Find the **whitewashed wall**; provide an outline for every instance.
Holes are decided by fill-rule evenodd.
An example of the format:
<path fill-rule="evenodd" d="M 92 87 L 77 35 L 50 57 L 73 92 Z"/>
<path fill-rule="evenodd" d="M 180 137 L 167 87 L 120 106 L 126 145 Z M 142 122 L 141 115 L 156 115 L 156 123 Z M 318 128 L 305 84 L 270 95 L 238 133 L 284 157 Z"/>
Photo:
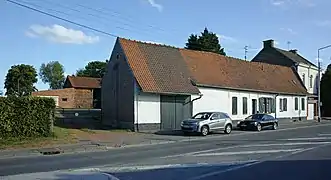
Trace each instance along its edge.
<path fill-rule="evenodd" d="M 199 88 L 200 92 L 203 94 L 202 98 L 197 100 L 193 102 L 193 114 L 203 111 L 220 111 L 228 113 L 231 118 L 235 120 L 239 120 L 244 118 L 252 114 L 252 99 L 257 99 L 257 111 L 259 108 L 259 97 L 265 97 L 274 98 L 275 96 L 271 94 L 251 92 L 228 90 L 212 88 Z M 306 103 L 307 101 L 306 97 L 304 97 L 305 101 L 305 110 L 301 111 L 301 101 L 299 97 L 299 110 L 295 111 L 294 106 L 294 96 L 278 96 L 276 99 L 276 117 L 281 118 L 306 117 L 307 113 Z M 279 101 L 280 98 L 287 98 L 287 111 L 280 112 Z M 237 107 L 238 111 L 237 115 L 232 115 L 232 97 L 237 97 Z M 247 102 L 247 108 L 248 113 L 243 115 L 243 97 L 247 97 L 248 101 Z M 192 96 L 192 99 L 198 97 L 196 96 Z M 275 116 L 274 112 L 272 115 Z"/>
<path fill-rule="evenodd" d="M 140 92 L 140 94 L 136 93 L 135 94 L 134 108 L 135 114 L 135 124 L 160 123 L 161 123 L 161 119 L 160 106 L 160 95 L 156 94 L 146 93 Z"/>
<path fill-rule="evenodd" d="M 303 74 L 305 77 L 305 81 L 304 79 L 305 88 L 306 86 L 308 92 L 312 94 L 317 94 L 318 73 L 318 69 L 315 67 L 304 64 L 299 64 L 297 68 L 297 71 L 302 81 L 303 79 Z M 310 87 L 310 76 L 312 76 L 312 87 Z"/>

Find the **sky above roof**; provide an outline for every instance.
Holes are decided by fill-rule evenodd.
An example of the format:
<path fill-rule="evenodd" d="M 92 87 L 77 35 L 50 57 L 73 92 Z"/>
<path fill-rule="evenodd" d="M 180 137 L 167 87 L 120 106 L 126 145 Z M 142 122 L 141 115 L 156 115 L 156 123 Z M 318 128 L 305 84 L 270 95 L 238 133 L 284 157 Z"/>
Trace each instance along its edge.
<path fill-rule="evenodd" d="M 214 0 L 194 1 L 184 0 L 180 1 L 170 0 L 102 0 L 86 1 L 72 0 L 68 1 L 62 0 L 55 1 L 49 0 L 12 0 L 44 11 L 103 31 L 117 36 L 144 41 L 166 44 L 178 47 L 184 47 L 188 36 L 192 33 L 200 33 L 205 27 L 219 35 L 221 43 L 228 55 L 243 59 L 245 54 L 244 46 L 248 46 L 247 59 L 251 60 L 262 47 L 262 41 L 268 39 L 274 39 L 277 47 L 284 49 L 298 49 L 299 53 L 316 64 L 317 48 L 331 44 L 330 34 L 331 26 L 331 13 L 329 9 L 331 1 L 325 0 L 254 0 L 246 1 L 240 0 L 226 1 Z M 9 68 L 13 65 L 22 63 L 31 64 L 38 70 L 41 64 L 55 60 L 59 61 L 64 65 L 66 74 L 73 74 L 78 69 L 83 67 L 90 61 L 107 59 L 110 55 L 116 38 L 68 23 L 18 6 L 4 1 L 0 1 L 0 19 L 2 23 L 0 31 L 0 51 L 2 56 L 0 62 L 0 90 L 3 89 L 5 76 Z M 330 63 L 331 49 L 327 49 L 320 53 L 324 66 Z M 37 85 L 37 89 L 47 89 L 48 86 L 39 81 Z"/>

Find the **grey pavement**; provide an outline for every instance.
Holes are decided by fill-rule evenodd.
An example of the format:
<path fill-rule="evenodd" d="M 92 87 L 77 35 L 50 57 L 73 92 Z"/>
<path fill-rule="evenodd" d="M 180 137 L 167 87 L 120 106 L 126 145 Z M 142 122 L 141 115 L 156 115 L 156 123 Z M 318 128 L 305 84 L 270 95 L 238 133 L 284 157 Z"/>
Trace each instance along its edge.
<path fill-rule="evenodd" d="M 312 176 L 316 179 L 326 179 L 323 177 L 329 172 L 324 172 L 325 168 L 331 164 L 329 161 L 331 157 L 331 123 L 327 122 L 322 123 L 309 124 L 309 126 L 299 125 L 274 131 L 270 130 L 259 132 L 242 132 L 229 135 L 217 135 L 192 141 L 184 141 L 173 143 L 150 146 L 140 146 L 116 149 L 100 152 L 91 152 L 75 154 L 67 154 L 51 156 L 24 157 L 0 159 L 0 175 L 7 176 L 5 179 L 12 179 L 29 178 L 34 179 L 41 176 L 54 177 L 53 179 L 66 179 L 98 175 L 102 176 L 111 175 L 121 179 L 216 179 L 220 179 L 226 177 L 226 179 L 246 179 L 259 177 L 259 179 L 266 179 L 268 174 L 270 179 L 276 177 L 280 174 L 285 179 L 292 176 L 286 174 L 292 169 L 295 172 L 299 172 L 300 166 L 307 175 L 296 174 L 302 179 Z M 309 162 L 321 168 L 312 168 Z M 272 174 L 274 168 L 277 176 Z M 314 171 L 307 171 L 309 167 Z M 262 174 L 257 177 L 256 172 Z M 318 174 L 318 172 L 322 172 L 326 174 Z M 264 172 L 259 172 L 260 168 Z"/>
<path fill-rule="evenodd" d="M 6 150 L 0 151 L 0 158 L 22 157 L 31 156 L 43 156 L 43 153 L 52 153 L 56 152 L 65 153 L 80 153 L 93 152 L 106 151 L 115 148 L 132 147 L 163 144 L 176 143 L 186 141 L 197 141 L 208 138 L 216 138 L 223 135 L 222 133 L 215 133 L 207 137 L 202 137 L 198 135 L 185 136 L 180 132 L 171 132 L 159 134 L 155 134 L 137 133 L 137 137 L 133 140 L 127 140 L 123 139 L 120 144 L 115 145 L 111 143 L 103 142 L 99 142 L 85 141 L 75 144 L 59 145 L 53 148 L 40 148 L 26 149 L 10 150 Z M 279 121 L 279 129 L 307 126 L 318 124 L 316 121 L 303 121 L 293 122 L 289 119 Z M 246 132 L 233 130 L 232 134 L 240 134 Z M 330 121 L 323 121 L 323 123 L 327 123 Z"/>

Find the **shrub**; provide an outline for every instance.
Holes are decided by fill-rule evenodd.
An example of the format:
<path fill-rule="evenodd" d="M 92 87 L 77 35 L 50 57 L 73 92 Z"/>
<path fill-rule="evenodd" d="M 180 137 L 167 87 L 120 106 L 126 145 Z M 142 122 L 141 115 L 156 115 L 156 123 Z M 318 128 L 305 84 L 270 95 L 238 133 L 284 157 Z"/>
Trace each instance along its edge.
<path fill-rule="evenodd" d="M 55 103 L 54 99 L 49 98 L 31 97 L 0 97 L 0 138 L 9 138 L 13 137 L 15 138 L 38 137 L 46 137 L 52 135 L 52 131 L 53 121 L 54 115 Z"/>

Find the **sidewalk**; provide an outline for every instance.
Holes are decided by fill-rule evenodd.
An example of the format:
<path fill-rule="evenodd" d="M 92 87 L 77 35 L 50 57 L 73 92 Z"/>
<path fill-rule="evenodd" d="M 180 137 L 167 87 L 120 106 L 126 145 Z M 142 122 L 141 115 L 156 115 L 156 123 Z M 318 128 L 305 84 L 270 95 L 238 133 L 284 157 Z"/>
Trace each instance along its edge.
<path fill-rule="evenodd" d="M 64 145 L 62 144 L 56 145 L 49 147 L 45 147 L 26 149 L 4 150 L 0 151 L 0 158 L 5 158 L 25 156 L 38 156 L 59 154 L 66 153 L 95 152 L 98 151 L 106 151 L 110 149 L 126 147 L 151 145 L 160 144 L 173 143 L 177 142 L 190 141 L 200 140 L 209 137 L 191 136 L 184 136 L 180 131 L 171 133 L 159 134 L 146 133 L 124 132 L 110 132 L 104 131 L 100 133 L 82 133 L 79 137 L 79 142 L 72 144 L 68 144 Z M 289 128 L 294 127 L 299 124 L 303 126 L 310 124 L 315 124 L 319 122 L 315 121 L 301 121 L 293 122 L 290 120 L 281 120 L 278 125 L 282 128 Z M 243 133 L 238 131 L 234 130 L 234 133 Z M 210 135 L 213 137 L 221 135 L 218 134 L 214 135 Z"/>

